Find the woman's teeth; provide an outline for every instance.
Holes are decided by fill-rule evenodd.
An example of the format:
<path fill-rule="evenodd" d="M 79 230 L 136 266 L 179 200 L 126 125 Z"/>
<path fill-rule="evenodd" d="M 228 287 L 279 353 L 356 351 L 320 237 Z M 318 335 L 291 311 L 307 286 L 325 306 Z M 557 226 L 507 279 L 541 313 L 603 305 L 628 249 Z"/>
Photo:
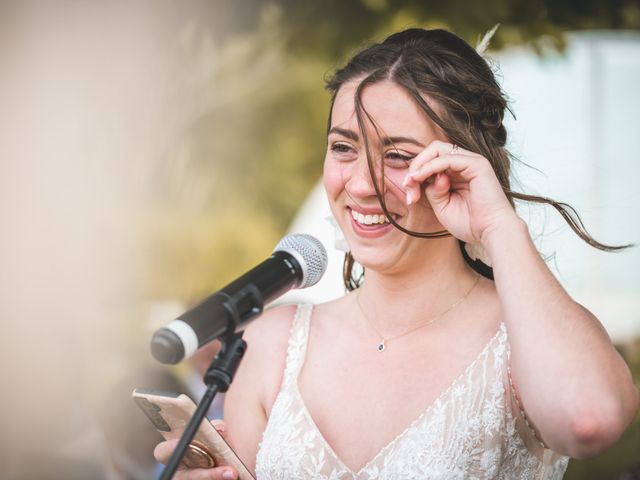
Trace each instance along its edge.
<path fill-rule="evenodd" d="M 377 215 L 379 214 L 371 215 L 369 214 L 365 215 L 355 211 L 356 210 L 351 210 L 352 216 L 357 223 L 365 225 L 369 225 L 389 223 L 387 217 L 383 214 Z"/>

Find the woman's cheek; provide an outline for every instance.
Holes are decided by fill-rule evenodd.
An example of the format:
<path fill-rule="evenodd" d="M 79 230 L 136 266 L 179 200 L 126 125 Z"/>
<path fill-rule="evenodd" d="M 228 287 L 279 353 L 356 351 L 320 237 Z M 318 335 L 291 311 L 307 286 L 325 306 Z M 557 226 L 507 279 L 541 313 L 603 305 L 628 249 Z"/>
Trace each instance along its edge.
<path fill-rule="evenodd" d="M 325 162 L 323 172 L 323 181 L 325 189 L 330 199 L 334 198 L 344 190 L 346 174 L 346 165 L 327 159 Z"/>
<path fill-rule="evenodd" d="M 401 185 L 408 170 L 402 169 L 397 169 L 393 171 L 388 171 L 391 169 L 385 169 L 385 180 L 386 188 L 395 196 L 404 200 L 406 196 L 405 188 Z"/>

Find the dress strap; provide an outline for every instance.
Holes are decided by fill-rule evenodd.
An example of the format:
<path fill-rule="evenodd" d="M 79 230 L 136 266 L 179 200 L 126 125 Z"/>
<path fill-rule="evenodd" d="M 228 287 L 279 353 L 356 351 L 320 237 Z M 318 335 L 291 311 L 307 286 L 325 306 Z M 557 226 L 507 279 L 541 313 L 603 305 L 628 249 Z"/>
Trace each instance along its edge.
<path fill-rule="evenodd" d="M 296 311 L 292 325 L 288 345 L 285 368 L 283 378 L 283 385 L 289 385 L 296 380 L 304 362 L 308 341 L 310 320 L 313 308 L 313 304 L 300 304 Z"/>

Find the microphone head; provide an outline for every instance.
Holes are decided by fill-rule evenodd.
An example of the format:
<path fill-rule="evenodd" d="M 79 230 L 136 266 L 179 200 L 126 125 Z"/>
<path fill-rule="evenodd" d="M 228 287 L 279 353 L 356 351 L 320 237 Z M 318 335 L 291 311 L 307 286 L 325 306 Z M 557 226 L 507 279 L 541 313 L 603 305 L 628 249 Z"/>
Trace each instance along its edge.
<path fill-rule="evenodd" d="M 297 260 L 301 267 L 303 272 L 303 278 L 298 288 L 305 288 L 315 285 L 323 275 L 326 270 L 328 263 L 328 258 L 326 250 L 320 241 L 311 235 L 299 233 L 285 236 L 276 246 L 274 251 L 284 251 L 290 254 Z"/>

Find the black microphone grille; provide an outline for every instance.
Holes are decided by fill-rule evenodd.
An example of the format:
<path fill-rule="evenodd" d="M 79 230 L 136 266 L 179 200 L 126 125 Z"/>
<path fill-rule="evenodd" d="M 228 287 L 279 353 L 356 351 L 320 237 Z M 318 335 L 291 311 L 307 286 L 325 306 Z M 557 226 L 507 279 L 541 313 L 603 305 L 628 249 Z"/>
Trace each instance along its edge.
<path fill-rule="evenodd" d="M 285 251 L 295 257 L 300 264 L 303 270 L 303 278 L 298 288 L 305 288 L 315 285 L 320 279 L 326 270 L 328 262 L 328 256 L 325 248 L 319 240 L 312 236 L 307 234 L 298 233 L 285 236 L 275 247 L 274 251 Z"/>

